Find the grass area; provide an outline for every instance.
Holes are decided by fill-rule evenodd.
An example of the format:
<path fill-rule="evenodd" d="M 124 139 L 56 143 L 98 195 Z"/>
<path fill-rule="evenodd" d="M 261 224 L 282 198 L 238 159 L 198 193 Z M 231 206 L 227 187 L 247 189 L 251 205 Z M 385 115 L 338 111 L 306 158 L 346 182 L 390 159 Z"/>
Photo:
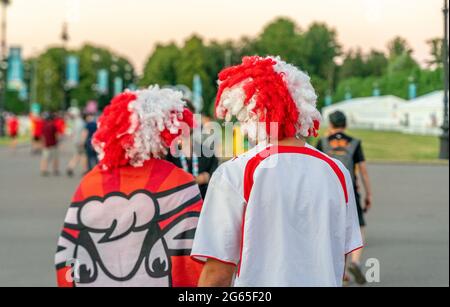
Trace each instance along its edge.
<path fill-rule="evenodd" d="M 439 148 L 439 137 L 412 135 L 395 132 L 374 131 L 364 130 L 352 130 L 347 133 L 362 140 L 365 154 L 368 161 L 398 162 L 431 163 L 444 163 L 438 158 Z M 0 138 L 0 147 L 10 144 L 10 138 Z M 19 143 L 28 142 L 29 136 L 23 136 L 19 138 Z M 318 140 L 313 140 L 310 144 L 315 145 Z M 321 132 L 323 136 L 324 131 Z"/>
<path fill-rule="evenodd" d="M 419 162 L 434 163 L 443 162 L 438 159 L 439 151 L 439 138 L 431 136 L 410 135 L 397 132 L 371 131 L 367 130 L 353 130 L 348 132 L 350 135 L 362 140 L 364 152 L 368 161 L 382 161 L 405 162 Z"/>

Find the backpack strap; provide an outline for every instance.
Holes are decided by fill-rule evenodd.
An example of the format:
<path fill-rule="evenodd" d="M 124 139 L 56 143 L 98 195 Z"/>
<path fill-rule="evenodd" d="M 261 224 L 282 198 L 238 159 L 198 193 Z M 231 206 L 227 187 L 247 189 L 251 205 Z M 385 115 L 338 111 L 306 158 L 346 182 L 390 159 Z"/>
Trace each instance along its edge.
<path fill-rule="evenodd" d="M 329 141 L 327 137 L 324 137 L 319 140 L 321 141 L 319 141 L 323 152 L 326 153 L 330 152 L 332 149 L 330 145 Z"/>
<path fill-rule="evenodd" d="M 354 138 L 349 144 L 347 149 L 349 153 L 353 158 L 353 156 L 360 145 L 361 141 L 358 139 Z"/>

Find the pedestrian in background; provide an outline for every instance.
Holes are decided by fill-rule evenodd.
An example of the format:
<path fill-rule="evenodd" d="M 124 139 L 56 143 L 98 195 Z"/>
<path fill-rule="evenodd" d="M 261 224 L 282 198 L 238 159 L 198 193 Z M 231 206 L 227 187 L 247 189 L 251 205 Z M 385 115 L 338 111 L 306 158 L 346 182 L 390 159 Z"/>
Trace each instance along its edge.
<path fill-rule="evenodd" d="M 365 234 L 366 222 L 364 216 L 370 209 L 372 205 L 372 190 L 366 162 L 361 140 L 352 137 L 346 133 L 347 125 L 347 119 L 344 113 L 340 111 L 336 111 L 329 116 L 330 128 L 327 137 L 321 139 L 317 145 L 317 149 L 342 162 L 349 171 L 352 177 L 358 212 L 359 221 L 363 238 L 365 240 Z M 361 268 L 362 248 L 352 253 L 349 258 L 350 262 L 348 269 L 358 284 L 365 284 L 366 280 Z M 358 181 L 359 175 L 364 186 L 365 193 L 364 208 L 361 202 L 361 190 Z"/>
<path fill-rule="evenodd" d="M 31 114 L 30 116 L 31 126 L 31 133 L 32 137 L 31 142 L 32 145 L 31 150 L 31 155 L 35 155 L 39 154 L 42 150 L 43 145 L 42 140 L 42 135 L 44 123 L 44 121 L 40 115 Z"/>
<path fill-rule="evenodd" d="M 170 150 L 166 158 L 168 161 L 176 165 L 176 166 L 193 175 L 200 189 L 202 197 L 205 198 L 210 180 L 213 174 L 219 165 L 219 161 L 215 155 L 209 156 L 204 155 L 201 151 L 202 145 L 202 140 L 194 140 L 192 133 L 186 137 L 182 136 L 178 145 L 175 149 L 177 151 L 173 153 Z M 190 100 L 184 99 L 189 110 L 194 113 L 195 111 Z M 200 153 L 199 151 L 195 149 L 200 149 Z"/>
<path fill-rule="evenodd" d="M 16 151 L 18 134 L 19 134 L 19 119 L 13 114 L 12 114 L 7 118 L 7 122 L 8 134 L 11 139 L 10 147 L 14 153 Z"/>
<path fill-rule="evenodd" d="M 45 177 L 49 175 L 49 168 L 51 164 L 53 168 L 53 173 L 55 176 L 59 176 L 59 163 L 58 140 L 58 129 L 55 123 L 55 118 L 54 114 L 47 114 L 45 117 L 45 121 L 43 127 L 42 133 L 43 141 L 44 148 L 43 149 L 41 161 L 41 175 Z"/>
<path fill-rule="evenodd" d="M 97 154 L 92 144 L 92 140 L 94 135 L 97 130 L 97 123 L 96 118 L 94 114 L 87 114 L 85 118 L 85 126 L 82 137 L 85 149 L 86 156 L 87 160 L 87 165 L 88 171 L 92 170 L 98 163 L 98 159 Z"/>
<path fill-rule="evenodd" d="M 81 113 L 79 109 L 74 108 L 69 110 L 69 115 L 71 122 L 71 138 L 73 153 L 72 157 L 69 162 L 67 166 L 67 175 L 71 178 L 74 174 L 74 169 L 80 164 L 84 174 L 87 170 L 85 150 L 85 145 L 83 141 L 83 132 L 85 128 L 86 124 L 82 118 Z"/>

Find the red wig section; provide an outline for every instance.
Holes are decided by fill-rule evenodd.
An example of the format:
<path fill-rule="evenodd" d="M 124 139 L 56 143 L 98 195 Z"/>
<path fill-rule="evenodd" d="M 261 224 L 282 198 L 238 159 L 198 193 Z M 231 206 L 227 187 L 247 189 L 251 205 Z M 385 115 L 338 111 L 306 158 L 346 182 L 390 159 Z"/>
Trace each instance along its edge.
<path fill-rule="evenodd" d="M 166 146 L 169 147 L 173 144 L 171 143 L 183 133 L 182 128 L 181 130 L 180 128 L 176 134 L 172 134 L 168 129 L 166 129 L 161 132 L 161 137 Z M 182 119 L 180 121 L 185 123 L 189 128 L 193 128 L 194 126 L 194 116 L 192 112 L 187 108 L 184 108 L 182 115 Z"/>
<path fill-rule="evenodd" d="M 278 127 L 278 137 L 280 140 L 288 137 L 295 137 L 297 130 L 297 124 L 299 117 L 299 111 L 287 87 L 282 74 L 277 73 L 274 69 L 275 61 L 269 58 L 263 58 L 256 56 L 244 57 L 242 64 L 225 69 L 219 74 L 219 79 L 220 83 L 216 103 L 216 109 L 219 104 L 224 90 L 234 87 L 244 81 L 248 80 L 243 88 L 246 95 L 244 105 L 248 105 L 253 96 L 256 95 L 256 106 L 253 112 L 257 114 L 260 122 L 265 122 L 268 136 L 270 132 L 270 123 L 277 123 Z"/>
<path fill-rule="evenodd" d="M 104 158 L 99 163 L 101 167 L 105 167 L 109 169 L 126 165 L 130 162 L 126 155 L 126 149 L 132 147 L 134 143 L 133 135 L 127 133 L 131 126 L 131 113 L 128 108 L 129 104 L 137 99 L 136 95 L 132 93 L 124 93 L 115 97 L 105 109 L 102 115 L 99 119 L 99 128 L 93 138 L 93 143 L 96 147 L 103 143 Z"/>

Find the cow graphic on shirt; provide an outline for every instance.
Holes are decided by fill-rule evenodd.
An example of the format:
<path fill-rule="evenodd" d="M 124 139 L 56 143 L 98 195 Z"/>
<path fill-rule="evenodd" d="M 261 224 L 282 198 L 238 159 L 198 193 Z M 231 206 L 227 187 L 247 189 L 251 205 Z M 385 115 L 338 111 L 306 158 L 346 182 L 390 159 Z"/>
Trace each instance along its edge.
<path fill-rule="evenodd" d="M 56 262 L 59 286 L 153 286 L 157 287 L 178 286 L 195 286 L 201 266 L 189 258 L 202 202 L 197 185 L 193 181 L 180 184 L 178 175 L 175 186 L 163 191 L 152 191 L 148 189 L 137 189 L 131 193 L 111 192 L 103 196 L 92 196 L 82 200 L 73 202 L 68 211 L 56 254 Z M 180 171 L 170 172 L 174 176 Z M 158 177 L 166 183 L 168 179 Z"/>

